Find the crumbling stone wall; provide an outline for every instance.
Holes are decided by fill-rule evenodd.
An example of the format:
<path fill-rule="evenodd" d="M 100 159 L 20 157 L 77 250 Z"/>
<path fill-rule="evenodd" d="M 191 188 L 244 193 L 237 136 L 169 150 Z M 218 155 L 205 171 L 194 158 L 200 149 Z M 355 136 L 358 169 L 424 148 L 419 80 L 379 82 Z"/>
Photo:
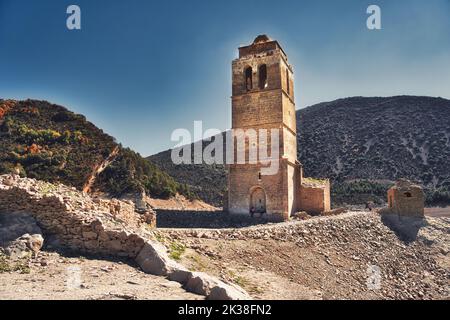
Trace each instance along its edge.
<path fill-rule="evenodd" d="M 19 212 L 30 213 L 35 218 L 45 234 L 55 236 L 61 246 L 87 253 L 96 254 L 107 254 L 135 258 L 144 245 L 144 239 L 122 225 L 119 221 L 138 227 L 138 218 L 131 205 L 116 200 L 109 203 L 110 207 L 103 206 L 107 201 L 96 203 L 88 197 L 62 186 L 56 187 L 52 185 L 29 179 L 21 179 L 17 177 L 8 177 L 2 176 L 0 180 L 0 213 L 13 214 Z M 56 188 L 58 189 L 46 190 L 49 188 Z M 15 186 L 6 186 L 13 183 Z"/>
<path fill-rule="evenodd" d="M 100 254 L 133 258 L 144 272 L 156 275 L 166 276 L 171 280 L 182 283 L 188 291 L 204 295 L 210 299 L 224 300 L 237 299 L 250 299 L 247 293 L 237 286 L 225 283 L 204 273 L 191 272 L 168 257 L 166 247 L 154 240 L 154 234 L 145 228 L 147 218 L 143 215 L 136 213 L 133 204 L 117 200 L 93 199 L 88 195 L 77 191 L 76 189 L 12 175 L 0 176 L 0 212 L 5 216 L 21 213 L 27 213 L 33 216 L 42 230 L 45 236 L 52 235 L 58 239 L 60 245 L 83 253 Z"/>
<path fill-rule="evenodd" d="M 298 206 L 300 211 L 305 211 L 309 213 L 316 214 L 327 212 L 331 210 L 330 197 L 330 184 L 328 180 L 322 184 L 317 185 L 311 184 L 302 184 L 300 189 L 300 193 Z"/>

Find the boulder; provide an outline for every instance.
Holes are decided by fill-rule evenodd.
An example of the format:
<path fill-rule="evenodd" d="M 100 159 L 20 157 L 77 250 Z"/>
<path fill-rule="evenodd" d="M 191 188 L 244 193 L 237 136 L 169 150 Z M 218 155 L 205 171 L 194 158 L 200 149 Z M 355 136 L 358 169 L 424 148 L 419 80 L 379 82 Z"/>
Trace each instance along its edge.
<path fill-rule="evenodd" d="M 41 234 L 35 234 L 27 237 L 27 247 L 31 250 L 36 254 L 40 251 L 43 246 L 44 242 L 44 239 Z"/>
<path fill-rule="evenodd" d="M 173 267 L 171 271 L 168 274 L 168 276 L 169 280 L 177 282 L 182 284 L 186 284 L 192 276 L 192 272 L 188 270 L 181 265 L 178 265 L 178 267 Z"/>
<path fill-rule="evenodd" d="M 201 272 L 193 272 L 191 276 L 185 286 L 186 290 L 194 293 L 206 296 L 208 300 L 251 300 L 251 297 L 241 288 L 235 285 L 231 284 L 227 284 L 220 280 L 205 273 Z"/>
<path fill-rule="evenodd" d="M 175 262 L 168 257 L 166 249 L 162 244 L 155 242 L 151 241 L 147 241 L 136 258 L 135 260 L 144 272 L 155 275 L 159 275 L 166 276 L 175 264 Z"/>
<path fill-rule="evenodd" d="M 14 259 L 21 259 L 26 257 L 33 253 L 35 256 L 40 251 L 43 245 L 44 241 L 41 230 L 32 215 L 27 213 L 0 213 L 0 247 L 3 248 L 5 253 Z"/>
<path fill-rule="evenodd" d="M 193 272 L 191 276 L 185 286 L 185 289 L 189 291 L 200 295 L 209 296 L 211 289 L 218 285 L 219 285 L 220 280 L 202 272 Z"/>
<path fill-rule="evenodd" d="M 212 288 L 210 293 L 208 297 L 206 298 L 209 300 L 251 300 L 251 297 L 241 288 L 235 285 L 223 283 L 219 285 Z"/>
<path fill-rule="evenodd" d="M 3 246 L 4 252 L 14 260 L 18 259 L 22 259 L 28 257 L 32 254 L 36 257 L 43 245 L 44 239 L 41 234 L 35 234 L 31 235 L 29 234 L 25 234 L 20 237 L 10 242 L 5 246 Z"/>

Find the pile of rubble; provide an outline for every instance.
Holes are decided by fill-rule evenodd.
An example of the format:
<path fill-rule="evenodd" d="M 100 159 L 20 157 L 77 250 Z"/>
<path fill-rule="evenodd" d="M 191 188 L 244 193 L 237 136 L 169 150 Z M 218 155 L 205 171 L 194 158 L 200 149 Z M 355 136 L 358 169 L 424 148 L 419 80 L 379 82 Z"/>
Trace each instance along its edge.
<path fill-rule="evenodd" d="M 6 254 L 8 256 L 13 260 L 18 260 L 29 257 L 31 255 L 36 256 L 41 249 L 44 241 L 41 230 L 37 224 L 35 219 L 29 214 L 25 213 L 18 213 L 13 216 L 0 213 L 0 253 Z"/>

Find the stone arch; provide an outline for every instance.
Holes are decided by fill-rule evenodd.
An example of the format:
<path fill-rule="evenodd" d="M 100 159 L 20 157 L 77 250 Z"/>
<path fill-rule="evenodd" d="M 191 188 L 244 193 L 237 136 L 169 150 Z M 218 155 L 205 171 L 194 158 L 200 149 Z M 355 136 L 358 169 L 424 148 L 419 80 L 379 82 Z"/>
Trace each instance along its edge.
<path fill-rule="evenodd" d="M 257 186 L 250 189 L 250 194 L 249 192 L 250 200 L 250 211 L 253 207 L 255 213 L 266 213 L 267 211 L 267 198 L 265 190 L 261 187 Z"/>

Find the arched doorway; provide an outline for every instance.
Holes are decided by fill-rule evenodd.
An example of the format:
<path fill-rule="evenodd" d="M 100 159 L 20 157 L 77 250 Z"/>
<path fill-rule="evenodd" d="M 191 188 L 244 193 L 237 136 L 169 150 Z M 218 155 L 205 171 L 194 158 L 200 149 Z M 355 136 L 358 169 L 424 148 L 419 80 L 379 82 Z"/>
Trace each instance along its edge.
<path fill-rule="evenodd" d="M 255 213 L 266 213 L 266 197 L 265 192 L 262 188 L 258 187 L 251 191 L 250 200 L 250 211 L 253 207 Z"/>

